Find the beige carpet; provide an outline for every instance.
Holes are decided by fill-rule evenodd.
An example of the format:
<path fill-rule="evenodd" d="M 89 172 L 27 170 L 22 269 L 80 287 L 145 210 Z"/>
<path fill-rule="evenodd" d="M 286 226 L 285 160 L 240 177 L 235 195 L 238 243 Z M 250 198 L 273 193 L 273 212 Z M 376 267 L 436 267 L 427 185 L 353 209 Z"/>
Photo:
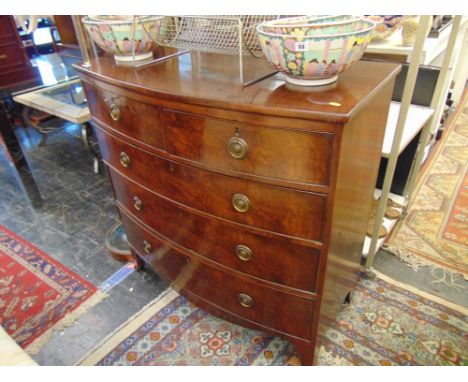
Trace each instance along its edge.
<path fill-rule="evenodd" d="M 32 366 L 37 365 L 35 361 L 9 336 L 0 325 L 0 366 Z"/>
<path fill-rule="evenodd" d="M 468 280 L 468 176 L 467 172 L 468 156 L 468 104 L 466 94 L 436 149 L 422 173 L 419 180 L 406 218 L 399 222 L 385 245 L 385 249 L 396 255 L 409 264 L 416 270 L 421 266 L 430 266 L 434 275 L 442 282 L 460 289 L 465 289 L 463 279 Z"/>

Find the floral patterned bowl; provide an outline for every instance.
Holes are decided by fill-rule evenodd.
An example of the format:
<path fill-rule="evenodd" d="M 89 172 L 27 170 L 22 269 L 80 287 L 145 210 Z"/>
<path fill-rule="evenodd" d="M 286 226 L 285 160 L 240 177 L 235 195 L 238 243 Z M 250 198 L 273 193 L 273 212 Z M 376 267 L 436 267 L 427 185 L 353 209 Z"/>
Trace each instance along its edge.
<path fill-rule="evenodd" d="M 165 16 L 139 16 L 135 17 L 135 28 L 133 28 L 133 19 L 121 20 L 111 18 L 107 19 L 102 16 L 100 18 L 92 17 L 86 17 L 82 20 L 85 27 L 96 44 L 105 51 L 113 54 L 116 61 L 125 61 L 142 60 L 153 57 L 153 49 L 157 38 L 159 34 L 161 21 Z M 135 36 L 135 41 L 132 40 Z"/>
<path fill-rule="evenodd" d="M 325 34 L 314 25 L 312 34 L 305 26 L 298 34 L 281 34 L 265 32 L 261 23 L 257 28 L 257 32 L 263 52 L 270 63 L 278 70 L 285 74 L 288 82 L 298 85 L 311 86 L 318 86 L 335 82 L 340 74 L 361 58 L 370 40 L 371 33 L 375 26 L 374 22 L 360 18 L 353 21 L 353 27 L 347 33 Z M 323 25 L 323 29 L 331 26 Z"/>
<path fill-rule="evenodd" d="M 355 30 L 354 22 L 357 20 L 362 20 L 362 18 L 357 16 L 344 16 L 303 16 L 280 19 L 268 21 L 262 24 L 262 31 L 275 34 L 292 34 L 311 35 L 319 33 L 322 34 L 329 34 L 344 33 L 348 31 Z M 350 30 L 346 30 L 347 27 Z"/>
<path fill-rule="evenodd" d="M 406 16 L 400 15 L 371 15 L 366 17 L 366 19 L 376 22 L 376 26 L 371 36 L 371 41 L 381 41 L 385 40 L 395 33 L 402 25 L 402 23 Z"/>

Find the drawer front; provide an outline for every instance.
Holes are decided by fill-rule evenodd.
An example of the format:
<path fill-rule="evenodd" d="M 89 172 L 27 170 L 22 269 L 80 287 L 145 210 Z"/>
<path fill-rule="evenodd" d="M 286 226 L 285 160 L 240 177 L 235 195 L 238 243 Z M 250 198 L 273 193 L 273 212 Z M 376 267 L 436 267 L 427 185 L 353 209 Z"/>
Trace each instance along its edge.
<path fill-rule="evenodd" d="M 0 39 L 10 40 L 15 39 L 15 43 L 17 39 L 14 29 L 14 22 L 12 22 L 12 20 L 13 16 L 5 15 L 0 15 Z"/>
<path fill-rule="evenodd" d="M 271 186 L 255 182 L 250 182 L 175 163 L 144 151 L 123 142 L 97 127 L 96 132 L 104 160 L 130 178 L 144 186 L 172 200 L 225 219 L 290 236 L 322 241 L 322 223 L 325 213 L 326 195 L 292 190 L 286 188 Z"/>
<path fill-rule="evenodd" d="M 173 288 L 182 292 L 187 290 L 221 308 L 252 321 L 289 334 L 303 338 L 310 338 L 310 331 L 314 309 L 314 301 L 259 285 L 247 278 L 241 278 L 192 259 L 160 241 L 123 213 L 121 213 L 122 219 L 129 242 L 145 261 L 152 265 L 157 272 L 171 281 Z"/>
<path fill-rule="evenodd" d="M 163 116 L 166 138 L 166 148 L 169 153 L 217 168 L 266 177 L 327 186 L 329 184 L 333 134 L 330 133 L 303 132 L 277 128 L 265 127 L 239 123 L 204 117 L 175 111 L 163 110 Z"/>
<path fill-rule="evenodd" d="M 8 68 L 14 66 L 18 66 L 25 65 L 25 59 L 24 54 L 22 50 L 18 45 L 14 44 L 6 44 L 0 47 L 0 68 Z"/>
<path fill-rule="evenodd" d="M 189 250 L 211 259 L 226 266 L 259 278 L 311 292 L 315 292 L 320 251 L 316 249 L 293 244 L 284 239 L 269 238 L 254 234 L 241 226 L 236 227 L 219 219 L 211 219 L 189 212 L 177 205 L 169 202 L 159 197 L 116 172 L 110 168 L 111 179 L 117 200 L 136 217 L 165 237 Z"/>
<path fill-rule="evenodd" d="M 139 140 L 152 146 L 160 148 L 164 147 L 162 128 L 160 124 L 160 112 L 158 108 L 106 91 L 96 88 L 83 81 L 89 108 L 93 117 L 114 129 L 126 135 Z"/>

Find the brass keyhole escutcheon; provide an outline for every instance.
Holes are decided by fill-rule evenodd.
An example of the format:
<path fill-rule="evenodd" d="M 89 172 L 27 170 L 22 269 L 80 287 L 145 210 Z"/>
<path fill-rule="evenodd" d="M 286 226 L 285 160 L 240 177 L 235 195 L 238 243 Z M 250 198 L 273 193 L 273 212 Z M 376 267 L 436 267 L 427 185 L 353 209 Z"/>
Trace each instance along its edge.
<path fill-rule="evenodd" d="M 143 248 L 146 253 L 149 254 L 152 252 L 152 247 L 150 243 L 148 241 L 144 240 L 143 241 Z"/>
<path fill-rule="evenodd" d="M 133 199 L 134 208 L 139 211 L 142 207 L 142 203 L 141 199 L 138 198 L 138 196 L 134 196 Z"/>
<path fill-rule="evenodd" d="M 228 145 L 228 150 L 231 156 L 237 159 L 242 159 L 246 156 L 248 151 L 248 147 L 247 142 L 243 139 L 237 136 L 236 136 L 229 138 Z"/>
<path fill-rule="evenodd" d="M 122 151 L 120 154 L 120 163 L 121 163 L 123 167 L 128 168 L 130 165 L 130 157 L 126 153 Z"/>
<path fill-rule="evenodd" d="M 242 293 L 238 295 L 238 300 L 241 305 L 246 308 L 251 308 L 254 304 L 253 298 L 248 295 Z"/>
<path fill-rule="evenodd" d="M 244 245 L 240 244 L 235 247 L 235 252 L 239 259 L 246 262 L 250 261 L 252 257 L 252 252 L 250 248 Z"/>
<path fill-rule="evenodd" d="M 121 117 L 121 113 L 120 110 L 116 104 L 112 103 L 110 106 L 109 110 L 111 118 L 115 121 L 119 121 Z"/>
<path fill-rule="evenodd" d="M 247 196 L 240 194 L 234 194 L 232 198 L 232 202 L 235 209 L 239 212 L 246 212 L 249 210 L 250 206 L 250 201 Z"/>

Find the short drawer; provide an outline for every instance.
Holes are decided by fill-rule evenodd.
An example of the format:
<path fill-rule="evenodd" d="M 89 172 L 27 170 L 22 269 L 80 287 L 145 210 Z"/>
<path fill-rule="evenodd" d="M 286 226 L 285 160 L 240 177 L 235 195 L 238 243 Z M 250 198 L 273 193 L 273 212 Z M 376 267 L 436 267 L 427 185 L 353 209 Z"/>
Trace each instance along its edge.
<path fill-rule="evenodd" d="M 251 181 L 246 181 L 189 166 L 179 164 L 149 153 L 124 142 L 96 127 L 96 135 L 99 141 L 103 158 L 108 164 L 136 182 L 165 197 L 193 208 L 224 219 L 289 236 L 304 238 L 321 242 L 323 234 L 323 222 L 325 218 L 327 196 L 322 194 L 294 190 Z"/>
<path fill-rule="evenodd" d="M 169 110 L 163 110 L 163 116 L 166 138 L 166 148 L 168 152 L 187 159 L 217 168 L 265 177 L 328 186 L 330 179 L 330 170 L 332 150 L 333 134 L 325 132 L 308 132 L 239 123 L 195 115 Z"/>
<path fill-rule="evenodd" d="M 314 311 L 314 301 L 257 284 L 253 279 L 239 277 L 228 272 L 204 264 L 185 255 L 157 239 L 122 212 L 122 219 L 129 242 L 144 260 L 152 266 L 162 276 L 170 280 L 173 288 L 182 292 L 186 290 L 229 312 L 270 328 L 302 338 L 310 338 Z"/>
<path fill-rule="evenodd" d="M 164 147 L 162 128 L 159 122 L 160 118 L 160 113 L 159 108 L 112 93 L 111 92 L 99 89 L 83 81 L 87 99 L 87 102 L 93 117 L 99 121 L 116 130 L 130 137 L 134 138 L 154 147 L 160 148 Z"/>
<path fill-rule="evenodd" d="M 115 194 L 118 201 L 127 211 L 168 239 L 186 248 L 226 266 L 256 277 L 262 279 L 311 292 L 315 292 L 320 252 L 320 250 L 291 243 L 287 239 L 266 237 L 254 233 L 250 230 L 226 222 L 220 219 L 209 218 L 190 212 L 176 204 L 167 201 L 144 188 L 110 168 L 110 173 Z"/>

